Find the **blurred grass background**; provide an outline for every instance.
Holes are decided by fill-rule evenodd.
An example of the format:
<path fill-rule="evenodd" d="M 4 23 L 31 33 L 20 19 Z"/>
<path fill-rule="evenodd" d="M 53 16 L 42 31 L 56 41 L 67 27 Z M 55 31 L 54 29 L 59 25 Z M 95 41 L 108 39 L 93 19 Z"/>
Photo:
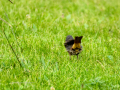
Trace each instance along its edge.
<path fill-rule="evenodd" d="M 50 90 L 51 87 L 53 87 L 57 90 L 90 90 L 118 90 L 120 87 L 120 75 L 119 77 L 120 71 L 120 58 L 119 60 L 120 54 L 120 4 L 119 0 L 58 0 L 19 0 L 21 1 L 12 0 L 15 4 L 11 4 L 9 1 L 1 0 L 0 3 L 0 17 L 12 25 L 12 28 L 5 23 L 1 19 L 0 21 L 0 85 L 1 89 L 6 90 L 10 90 L 14 89 L 25 90 L 31 89 Z M 83 50 L 79 57 L 78 61 L 76 56 L 72 56 L 72 60 L 69 60 L 69 56 L 64 46 L 65 39 L 67 35 L 72 35 L 73 37 L 78 36 L 83 36 L 82 42 Z M 24 69 L 24 70 L 20 68 L 19 64 L 15 57 L 2 31 L 3 28 L 10 42 L 18 56 Z"/>

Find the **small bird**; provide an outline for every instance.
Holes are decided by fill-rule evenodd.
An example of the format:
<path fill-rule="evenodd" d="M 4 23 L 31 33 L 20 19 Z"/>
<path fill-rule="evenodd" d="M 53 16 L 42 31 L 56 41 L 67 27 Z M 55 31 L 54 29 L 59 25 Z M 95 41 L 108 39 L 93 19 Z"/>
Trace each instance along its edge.
<path fill-rule="evenodd" d="M 78 37 L 80 36 L 75 36 L 75 39 L 72 39 L 74 38 L 70 35 L 69 34 L 66 38 L 64 45 L 66 49 L 70 56 L 70 60 L 71 59 L 71 55 L 77 55 L 77 60 L 78 58 L 78 54 L 82 51 L 81 40 L 83 37 L 83 36 Z"/>

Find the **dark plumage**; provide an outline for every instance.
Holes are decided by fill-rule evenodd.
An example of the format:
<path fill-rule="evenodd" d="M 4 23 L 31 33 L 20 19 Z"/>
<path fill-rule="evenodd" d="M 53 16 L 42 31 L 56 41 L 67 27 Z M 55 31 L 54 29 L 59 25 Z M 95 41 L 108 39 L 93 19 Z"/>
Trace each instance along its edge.
<path fill-rule="evenodd" d="M 70 60 L 71 59 L 71 55 L 77 55 L 77 60 L 78 58 L 78 54 L 82 51 L 81 40 L 83 36 L 78 37 L 77 35 L 74 40 L 73 37 L 70 35 L 69 34 L 66 38 L 64 45 L 66 49 L 70 56 Z"/>

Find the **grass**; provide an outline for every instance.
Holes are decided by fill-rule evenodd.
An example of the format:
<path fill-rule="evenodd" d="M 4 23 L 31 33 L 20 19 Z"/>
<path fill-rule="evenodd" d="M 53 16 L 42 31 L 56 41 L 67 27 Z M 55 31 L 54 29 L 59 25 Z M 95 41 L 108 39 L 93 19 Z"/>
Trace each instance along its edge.
<path fill-rule="evenodd" d="M 0 19 L 0 88 L 3 90 L 33 90 L 37 89 L 42 90 L 50 90 L 51 87 L 53 87 L 57 90 L 118 90 L 120 87 L 120 52 L 120 4 L 119 0 L 69 0 L 71 1 L 65 0 L 22 0 L 18 1 L 12 0 L 15 4 L 12 4 L 8 1 L 2 0 L 0 3 L 0 17 L 7 21 L 13 28 L 10 27 L 2 21 Z M 73 37 L 78 36 L 83 36 L 82 42 L 83 50 L 79 57 L 78 61 L 76 56 L 72 56 L 71 60 L 69 60 L 69 56 L 64 46 L 65 39 L 67 35 L 72 35 Z M 6 39 L 2 31 L 3 28 L 10 42 L 18 56 L 24 69 L 21 68 Z"/>

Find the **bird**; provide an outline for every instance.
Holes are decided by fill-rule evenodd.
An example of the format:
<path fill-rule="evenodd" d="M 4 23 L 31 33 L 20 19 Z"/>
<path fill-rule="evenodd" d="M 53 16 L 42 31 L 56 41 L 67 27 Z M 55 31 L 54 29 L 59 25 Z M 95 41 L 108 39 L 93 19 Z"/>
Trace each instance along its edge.
<path fill-rule="evenodd" d="M 70 56 L 70 61 L 71 59 L 71 55 L 76 55 L 78 60 L 78 56 L 80 52 L 81 54 L 82 49 L 81 42 L 81 38 L 82 40 L 83 36 L 75 36 L 75 39 L 72 39 L 74 38 L 70 35 L 69 34 L 66 38 L 64 45 L 66 49 Z"/>

